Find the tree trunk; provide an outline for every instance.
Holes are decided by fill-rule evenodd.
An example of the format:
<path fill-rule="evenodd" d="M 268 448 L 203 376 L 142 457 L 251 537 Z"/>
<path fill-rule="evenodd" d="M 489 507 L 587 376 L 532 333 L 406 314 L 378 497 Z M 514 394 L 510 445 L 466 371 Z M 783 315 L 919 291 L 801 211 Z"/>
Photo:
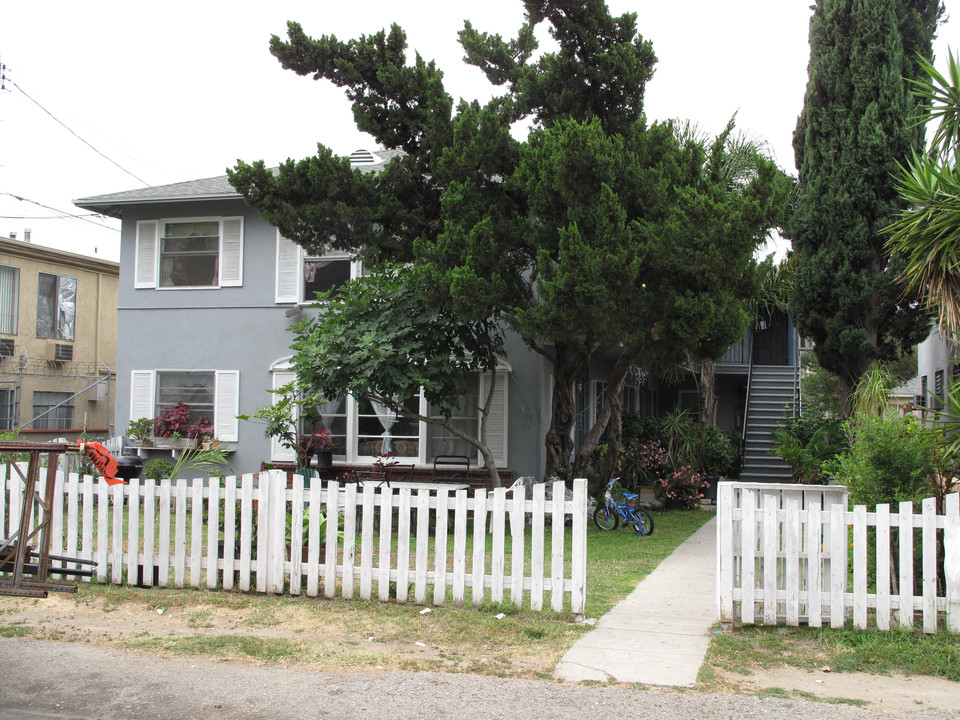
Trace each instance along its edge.
<path fill-rule="evenodd" d="M 567 479 L 574 444 L 572 434 L 576 412 L 574 394 L 575 383 L 587 367 L 588 354 L 585 350 L 572 347 L 569 343 L 560 342 L 555 345 L 555 354 L 553 360 L 554 377 L 551 404 L 551 422 L 545 437 L 546 463 L 544 477 L 548 481 L 552 478 Z"/>
<path fill-rule="evenodd" d="M 700 364 L 700 401 L 699 405 L 700 415 L 699 421 L 701 432 L 708 426 L 716 424 L 716 414 L 717 406 L 715 374 L 716 370 L 716 361 L 705 357 Z"/>
<path fill-rule="evenodd" d="M 589 462 L 597 446 L 606 432 L 607 450 L 603 460 L 603 464 L 598 470 L 602 479 L 609 479 L 615 473 L 619 463 L 620 446 L 622 431 L 622 415 L 621 392 L 631 365 L 630 358 L 627 354 L 621 354 L 608 380 L 603 407 L 599 411 L 594 424 L 583 440 L 573 467 L 574 477 L 585 477 Z"/>

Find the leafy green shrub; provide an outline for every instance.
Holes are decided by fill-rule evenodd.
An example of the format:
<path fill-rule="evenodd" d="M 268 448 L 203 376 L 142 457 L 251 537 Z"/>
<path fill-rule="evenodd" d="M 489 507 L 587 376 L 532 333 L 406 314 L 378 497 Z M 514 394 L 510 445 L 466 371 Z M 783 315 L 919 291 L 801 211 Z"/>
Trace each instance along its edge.
<path fill-rule="evenodd" d="M 911 416 L 900 418 L 889 414 L 850 425 L 854 435 L 848 451 L 838 456 L 828 467 L 828 471 L 842 483 L 849 487 L 851 500 L 854 504 L 865 504 L 871 509 L 882 503 L 895 504 L 902 501 L 916 502 L 932 494 L 931 474 L 935 471 L 937 458 L 937 435 L 924 428 Z"/>
<path fill-rule="evenodd" d="M 716 426 L 706 426 L 702 440 L 701 461 L 701 466 L 705 474 L 709 476 L 724 476 L 729 474 L 733 468 L 735 457 L 735 451 L 733 441 L 729 435 Z"/>
<path fill-rule="evenodd" d="M 642 442 L 652 440 L 661 440 L 662 436 L 662 430 L 659 418 L 651 416 L 641 416 L 634 414 L 628 414 L 623 417 L 622 439 L 622 443 L 625 447 L 630 441 L 637 440 Z"/>
<path fill-rule="evenodd" d="M 156 458 L 147 462 L 144 471 L 145 478 L 159 481 L 163 478 L 172 476 L 172 472 L 174 468 L 173 464 L 166 460 L 160 458 Z"/>
<path fill-rule="evenodd" d="M 825 481 L 822 475 L 825 464 L 832 461 L 845 450 L 848 444 L 847 436 L 843 423 L 836 419 L 827 417 L 821 406 L 811 406 L 803 411 L 798 417 L 787 420 L 785 424 L 773 429 L 772 436 L 775 444 L 770 452 L 781 457 L 792 468 L 795 482 L 810 484 Z"/>

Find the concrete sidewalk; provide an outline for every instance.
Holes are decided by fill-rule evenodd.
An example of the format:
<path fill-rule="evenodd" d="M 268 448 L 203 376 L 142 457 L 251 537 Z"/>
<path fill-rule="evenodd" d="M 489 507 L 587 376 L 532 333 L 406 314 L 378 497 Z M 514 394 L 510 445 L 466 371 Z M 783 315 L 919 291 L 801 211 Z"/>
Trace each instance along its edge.
<path fill-rule="evenodd" d="M 717 620 L 716 597 L 716 518 L 713 518 L 679 547 L 635 588 L 633 592 L 599 620 L 595 628 L 578 640 L 555 668 L 555 677 L 572 681 L 615 681 L 653 685 L 693 687 L 710 640 L 710 629 Z"/>

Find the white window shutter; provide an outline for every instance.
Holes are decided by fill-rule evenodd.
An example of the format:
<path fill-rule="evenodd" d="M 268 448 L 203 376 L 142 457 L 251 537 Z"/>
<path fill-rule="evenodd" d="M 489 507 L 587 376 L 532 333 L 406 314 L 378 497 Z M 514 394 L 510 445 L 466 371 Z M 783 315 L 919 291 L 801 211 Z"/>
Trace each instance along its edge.
<path fill-rule="evenodd" d="M 278 230 L 277 234 L 275 302 L 279 303 L 300 302 L 301 296 L 302 259 L 300 246 L 281 235 Z"/>
<path fill-rule="evenodd" d="M 487 421 L 486 443 L 494 457 L 498 467 L 507 467 L 507 431 L 508 427 L 507 396 L 508 372 L 501 370 L 495 374 L 496 382 Z M 480 391 L 480 403 L 485 402 L 491 379 L 491 373 L 485 373 L 481 376 Z"/>
<path fill-rule="evenodd" d="M 270 457 L 272 461 L 281 462 L 296 462 L 296 455 L 294 451 L 283 446 L 276 437 L 271 437 L 271 446 Z M 276 390 L 291 382 L 296 381 L 296 374 L 292 371 L 273 371 L 273 389 Z M 275 405 L 280 399 L 278 395 L 272 394 L 272 401 Z M 298 420 L 296 406 L 293 409 L 295 425 Z"/>
<path fill-rule="evenodd" d="M 216 371 L 214 437 L 225 442 L 238 442 L 239 382 L 239 371 Z"/>
<path fill-rule="evenodd" d="M 131 384 L 130 422 L 143 418 L 153 419 L 155 414 L 154 401 L 154 390 L 155 374 L 152 370 L 135 371 L 131 372 Z"/>
<path fill-rule="evenodd" d="M 242 286 L 243 246 L 243 217 L 233 217 L 221 219 L 220 277 L 220 286 Z"/>
<path fill-rule="evenodd" d="M 134 288 L 157 288 L 157 265 L 159 222 L 153 219 L 152 221 L 138 221 L 137 227 Z"/>

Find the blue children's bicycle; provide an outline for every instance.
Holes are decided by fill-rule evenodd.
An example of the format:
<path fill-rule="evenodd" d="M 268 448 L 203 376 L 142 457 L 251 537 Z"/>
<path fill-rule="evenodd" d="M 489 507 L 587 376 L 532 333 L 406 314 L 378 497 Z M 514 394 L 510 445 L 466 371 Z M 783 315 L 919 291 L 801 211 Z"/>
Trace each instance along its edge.
<path fill-rule="evenodd" d="M 604 494 L 604 503 L 597 506 L 593 518 L 596 525 L 600 530 L 613 530 L 617 528 L 622 517 L 626 524 L 632 525 L 637 536 L 652 535 L 654 528 L 654 523 L 652 518 L 646 511 L 635 506 L 638 494 L 623 492 L 624 503 L 619 503 L 613 498 L 611 490 L 619 478 L 613 478 L 606 487 Z"/>

